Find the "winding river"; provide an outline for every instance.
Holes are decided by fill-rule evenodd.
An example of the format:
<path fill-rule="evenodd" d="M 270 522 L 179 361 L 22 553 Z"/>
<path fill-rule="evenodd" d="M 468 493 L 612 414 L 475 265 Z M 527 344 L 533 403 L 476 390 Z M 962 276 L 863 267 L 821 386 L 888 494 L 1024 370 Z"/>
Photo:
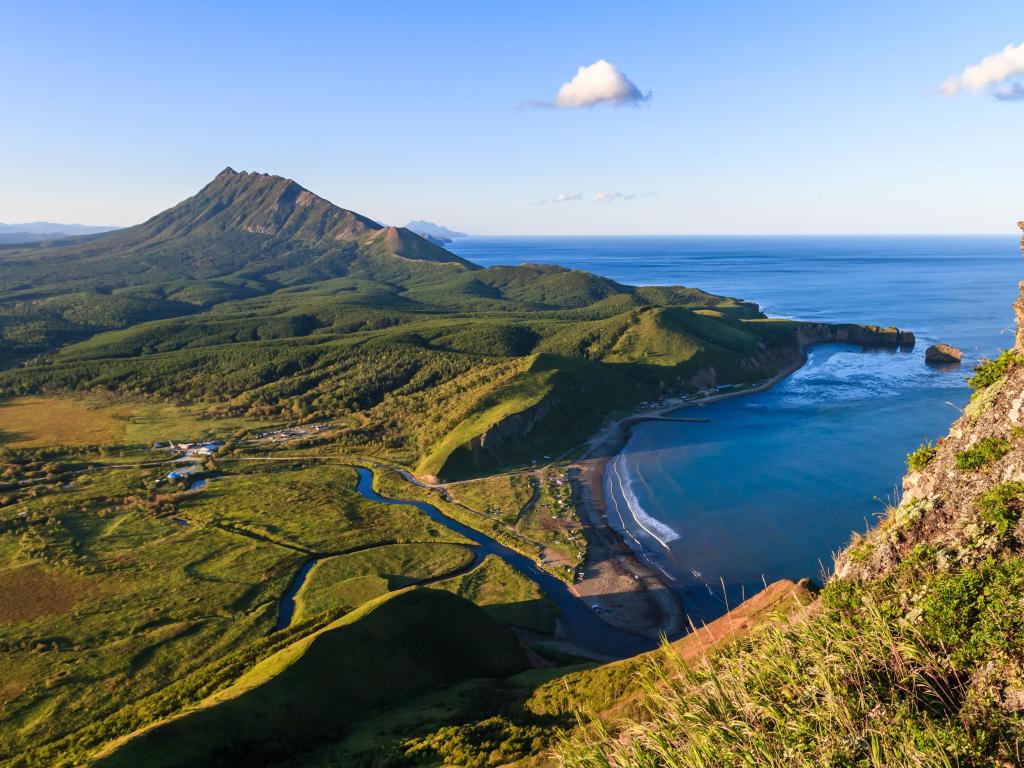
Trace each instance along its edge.
<path fill-rule="evenodd" d="M 559 621 L 566 640 L 587 651 L 603 657 L 624 658 L 655 648 L 658 643 L 649 638 L 610 626 L 599 618 L 559 580 L 539 567 L 533 560 L 446 516 L 435 507 L 423 501 L 393 499 L 381 496 L 373 489 L 373 472 L 363 467 L 355 467 L 358 474 L 357 492 L 366 499 L 374 502 L 416 507 L 433 521 L 465 537 L 474 543 L 477 555 L 466 571 L 476 566 L 488 555 L 493 554 L 535 583 L 559 611 Z M 280 600 L 278 630 L 290 625 L 295 609 L 295 599 L 316 559 L 311 559 L 302 566 Z M 445 574 L 444 579 L 453 575 Z"/>

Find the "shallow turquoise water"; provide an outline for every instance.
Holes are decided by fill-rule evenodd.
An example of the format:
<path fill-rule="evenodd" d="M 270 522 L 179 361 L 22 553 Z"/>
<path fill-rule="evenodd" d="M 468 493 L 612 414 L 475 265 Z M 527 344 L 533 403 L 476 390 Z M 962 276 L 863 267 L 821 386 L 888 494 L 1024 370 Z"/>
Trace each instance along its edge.
<path fill-rule="evenodd" d="M 1023 272 L 1017 235 L 998 236 L 896 237 L 475 238 L 456 242 L 457 253 L 481 264 L 537 262 L 587 269 L 630 284 L 679 283 L 759 302 L 769 314 L 808 320 L 865 322 L 911 329 L 919 338 L 912 352 L 867 350 L 835 344 L 813 348 L 806 366 L 772 390 L 719 402 L 699 410 L 709 424 L 642 423 L 608 475 L 607 487 L 613 524 L 619 513 L 626 538 L 673 577 L 696 621 L 721 613 L 725 594 L 732 603 L 776 578 L 818 577 L 831 568 L 832 554 L 848 542 L 852 531 L 863 531 L 898 493 L 906 454 L 926 439 L 943 435 L 970 394 L 964 383 L 973 362 L 1012 344 L 1012 304 Z M 936 370 L 924 365 L 924 349 L 936 340 L 962 347 L 966 363 L 960 369 Z M 637 523 L 650 517 L 658 523 L 647 525 L 653 536 Z"/>

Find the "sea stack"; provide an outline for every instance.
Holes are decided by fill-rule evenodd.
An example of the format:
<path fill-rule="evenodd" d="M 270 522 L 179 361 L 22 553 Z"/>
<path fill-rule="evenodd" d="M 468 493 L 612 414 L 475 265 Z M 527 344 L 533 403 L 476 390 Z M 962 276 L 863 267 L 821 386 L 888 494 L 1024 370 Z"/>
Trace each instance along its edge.
<path fill-rule="evenodd" d="M 962 354 L 961 350 L 953 346 L 941 343 L 937 343 L 928 347 L 925 354 L 925 359 L 927 363 L 934 364 L 940 364 L 959 363 L 962 358 Z"/>

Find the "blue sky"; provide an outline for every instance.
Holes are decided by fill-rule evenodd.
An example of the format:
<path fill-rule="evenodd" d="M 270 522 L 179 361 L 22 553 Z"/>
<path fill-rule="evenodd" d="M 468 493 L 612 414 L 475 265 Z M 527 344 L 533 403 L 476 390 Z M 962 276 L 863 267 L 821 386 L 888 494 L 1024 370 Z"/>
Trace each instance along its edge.
<path fill-rule="evenodd" d="M 0 221 L 50 220 L 98 224 L 135 224 L 194 192 L 225 166 L 287 175 L 331 201 L 391 224 L 421 217 L 479 234 L 1007 232 L 1024 216 L 1024 100 L 999 100 L 984 92 L 942 93 L 939 86 L 988 55 L 1024 41 L 1024 4 L 1018 2 L 850 2 L 480 3 L 58 3 L 1 1 Z M 529 100 L 552 102 L 577 68 L 606 59 L 651 99 L 637 105 L 534 109 L 521 106 Z M 546 203 L 576 193 L 581 199 Z"/>

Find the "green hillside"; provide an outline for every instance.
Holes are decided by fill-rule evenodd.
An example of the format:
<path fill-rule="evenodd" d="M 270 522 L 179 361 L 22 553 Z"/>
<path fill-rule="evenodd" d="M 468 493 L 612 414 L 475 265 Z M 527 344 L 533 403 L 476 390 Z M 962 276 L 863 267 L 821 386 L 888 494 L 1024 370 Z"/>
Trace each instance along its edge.
<path fill-rule="evenodd" d="M 9 359 L 46 351 L 103 330 L 124 327 L 148 320 L 191 314 L 226 301 L 266 294 L 289 285 L 306 284 L 343 275 L 357 275 L 377 280 L 417 278 L 427 264 L 458 271 L 472 268 L 467 262 L 407 230 L 384 227 L 360 215 L 331 204 L 288 179 L 264 174 L 237 173 L 228 167 L 192 197 L 136 226 L 112 232 L 23 247 L 0 247 L 0 338 Z"/>
<path fill-rule="evenodd" d="M 96 765 L 108 768 L 145 765 L 154 768 L 217 766 L 228 764 L 260 765 L 315 749 L 319 744 L 340 738 L 355 722 L 386 705 L 401 701 L 415 693 L 475 678 L 504 677 L 529 666 L 514 637 L 475 605 L 444 591 L 413 589 L 376 601 L 271 656 L 211 704 L 132 739 Z"/>
<path fill-rule="evenodd" d="M 807 339 L 827 339 L 830 327 L 818 324 L 810 334 L 800 324 L 768 320 L 755 305 L 679 286 L 638 288 L 577 270 L 535 265 L 482 269 L 407 230 L 388 228 L 327 202 L 287 178 L 226 170 L 191 198 L 137 226 L 107 234 L 18 249 L 0 249 L 0 329 L 8 370 L 0 372 L 0 398 L 82 392 L 146 399 L 189 407 L 205 402 L 210 417 L 248 419 L 254 422 L 333 420 L 337 444 L 345 450 L 372 453 L 430 476 L 462 477 L 573 451 L 612 413 L 646 401 L 718 384 L 753 383 L 797 363 Z M 874 331 L 862 334 L 868 343 L 896 343 Z"/>
<path fill-rule="evenodd" d="M 558 763 L 565 768 L 599 768 L 635 766 L 881 766 L 901 768 L 1019 766 L 1024 739 L 1024 484 L 1019 480 L 1024 457 L 1018 411 L 1024 391 L 1024 356 L 1012 349 L 997 360 L 983 363 L 971 381 L 976 390 L 971 403 L 947 436 L 910 454 L 901 500 L 867 536 L 857 536 L 836 561 L 835 573 L 816 602 L 786 622 L 766 625 L 741 642 L 697 666 L 676 655 L 665 667 L 652 667 L 633 680 L 633 712 L 623 721 L 580 729 L 561 746 Z"/>
<path fill-rule="evenodd" d="M 893 346 L 909 339 L 897 330 L 767 319 L 755 305 L 681 286 L 637 287 L 556 266 L 478 267 L 405 230 L 385 228 L 319 198 L 288 179 L 227 170 L 193 197 L 137 227 L 99 236 L 0 250 L 0 330 L 5 344 L 0 386 L 0 762 L 13 768 L 84 765 L 108 745 L 104 765 L 429 765 L 544 764 L 563 732 L 574 731 L 563 760 L 630 763 L 619 736 L 648 725 L 618 726 L 622 716 L 662 705 L 654 694 L 690 674 L 688 650 L 683 668 L 645 658 L 591 672 L 578 666 L 587 643 L 562 626 L 572 611 L 557 611 L 533 578 L 494 554 L 481 559 L 465 539 L 411 505 L 370 502 L 356 491 L 357 467 L 374 467 L 374 486 L 384 497 L 428 501 L 449 517 L 520 552 L 569 584 L 596 550 L 560 459 L 577 454 L 603 423 L 644 403 L 723 385 L 758 384 L 801 362 L 805 345 L 834 340 Z M 855 635 L 828 610 L 840 588 L 830 585 L 806 629 L 841 643 Z M 189 442 L 199 438 L 224 440 L 179 473 L 175 452 L 151 446 L 154 441 Z M 433 489 L 405 481 L 401 469 L 447 480 L 518 470 L 503 479 Z M 740 616 L 707 647 L 726 645 L 758 621 Z M 599 714 L 609 730 L 573 728 L 581 711 Z M 772 640 L 773 661 L 800 657 L 801 649 Z M 763 632 L 804 632 L 792 621 Z M 772 672 L 771 687 L 786 690 L 783 672 Z"/>

